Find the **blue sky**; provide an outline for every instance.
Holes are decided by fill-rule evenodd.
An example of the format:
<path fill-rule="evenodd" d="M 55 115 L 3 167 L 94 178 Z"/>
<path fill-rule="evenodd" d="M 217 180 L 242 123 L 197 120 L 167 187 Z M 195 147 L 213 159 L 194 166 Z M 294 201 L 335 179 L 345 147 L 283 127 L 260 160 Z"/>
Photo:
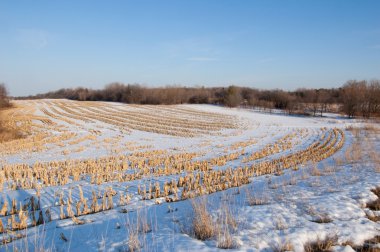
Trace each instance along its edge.
<path fill-rule="evenodd" d="M 198 85 L 211 86 L 241 85 L 259 88 L 280 88 L 290 90 L 300 87 L 336 87 L 351 79 L 365 79 L 380 78 L 380 1 L 376 0 L 312 0 L 261 0 L 214 0 L 90 1 L 25 1 L 1 0 L 0 5 L 0 82 L 4 82 L 12 95 L 26 95 L 55 90 L 60 88 L 82 86 L 98 89 L 111 82 L 138 83 L 150 86 L 159 86 L 176 84 L 190 86 Z"/>

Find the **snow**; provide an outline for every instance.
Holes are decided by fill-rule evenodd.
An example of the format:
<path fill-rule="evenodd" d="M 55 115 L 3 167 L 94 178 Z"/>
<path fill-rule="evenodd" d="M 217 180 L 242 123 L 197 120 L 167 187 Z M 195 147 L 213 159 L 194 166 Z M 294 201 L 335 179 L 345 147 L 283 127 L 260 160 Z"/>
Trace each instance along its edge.
<path fill-rule="evenodd" d="M 52 144 L 45 150 L 38 153 L 17 153 L 0 157 L 3 163 L 25 163 L 32 164 L 38 161 L 97 158 L 113 154 L 117 148 L 121 148 L 120 154 L 133 153 L 125 147 L 144 146 L 140 150 L 167 150 L 171 153 L 179 153 L 183 151 L 203 153 L 198 159 L 203 160 L 226 154 L 226 148 L 240 141 L 256 139 L 257 143 L 243 149 L 248 153 L 259 150 L 265 146 L 296 130 L 308 129 L 303 137 L 298 135 L 293 148 L 282 153 L 288 153 L 303 149 L 320 136 L 322 127 L 344 129 L 346 140 L 344 147 L 332 156 L 320 162 L 318 167 L 322 172 L 321 176 L 312 176 L 312 165 L 305 165 L 297 171 L 287 170 L 281 176 L 267 175 L 251 178 L 250 184 L 200 197 L 207 198 L 209 210 L 215 221 L 225 205 L 230 210 L 237 223 L 237 228 L 231 234 L 237 247 L 230 251 L 256 251 L 273 250 L 275 246 L 290 243 L 295 251 L 303 251 L 304 244 L 337 234 L 339 245 L 334 246 L 334 251 L 348 252 L 353 250 L 349 245 L 345 246 L 347 242 L 358 245 L 380 234 L 380 223 L 368 220 L 366 213 L 378 217 L 380 212 L 365 208 L 365 203 L 378 199 L 370 190 L 380 185 L 380 173 L 375 171 L 376 164 L 366 156 L 361 162 L 350 162 L 346 160 L 345 152 L 354 139 L 353 133 L 345 129 L 349 126 L 363 126 L 362 122 L 343 118 L 338 115 L 330 114 L 322 118 L 291 116 L 276 113 L 270 114 L 247 109 L 233 109 L 208 105 L 177 105 L 170 106 L 235 116 L 240 128 L 223 130 L 217 135 L 202 135 L 189 138 L 179 137 L 134 130 L 127 133 L 116 127 L 100 121 L 89 123 L 72 119 L 77 125 L 66 123 L 53 118 L 51 120 L 61 125 L 65 130 L 76 133 L 75 139 L 91 134 L 91 130 L 99 130 L 95 140 L 88 139 L 73 145 L 68 144 L 72 139 L 62 142 L 63 146 Z M 26 237 L 0 247 L 1 251 L 17 249 L 35 251 L 41 248 L 62 251 L 126 251 L 131 241 L 130 236 L 139 224 L 139 220 L 145 220 L 150 225 L 150 231 L 137 233 L 140 244 L 140 249 L 144 251 L 219 251 L 216 238 L 204 241 L 197 240 L 185 231 L 191 226 L 192 209 L 190 200 L 169 203 L 155 204 L 154 200 L 143 201 L 137 193 L 137 186 L 141 181 L 111 182 L 97 186 L 98 190 L 103 191 L 110 185 L 117 191 L 123 191 L 129 186 L 128 192 L 133 194 L 130 204 L 99 213 L 78 217 L 86 223 L 78 226 L 71 219 L 59 220 L 59 207 L 52 208 L 53 221 L 19 232 Z M 41 191 L 41 208 L 57 205 L 57 193 L 62 191 L 66 196 L 72 187 L 72 198 L 79 199 L 77 185 L 81 184 L 85 197 L 90 195 L 95 186 L 85 181 L 80 181 L 61 186 L 44 187 Z M 8 198 L 9 203 L 13 197 L 22 200 L 36 194 L 35 190 L 11 190 L 6 187 L 2 193 L 2 199 Z M 374 146 L 372 150 L 378 154 L 380 149 L 379 133 L 367 138 Z M 262 205 L 248 205 L 247 197 L 265 197 L 267 203 Z M 242 157 L 218 168 L 220 169 L 242 166 Z M 318 223 L 314 220 L 321 215 L 327 215 L 332 221 L 328 223 Z M 43 103 L 37 103 L 35 115 L 45 116 L 40 109 L 47 106 Z M 115 107 L 133 108 L 117 103 L 106 103 Z M 167 181 L 167 178 L 150 178 L 154 181 Z M 337 157 L 345 160 L 343 164 L 336 164 Z M 333 171 L 325 172 L 324 168 L 333 166 Z M 69 154 L 63 155 L 62 150 L 68 150 Z M 270 157 L 275 158 L 281 154 L 276 154 Z M 81 147 L 82 151 L 72 151 Z M 61 238 L 62 233 L 68 241 Z M 57 135 L 61 132 L 50 132 Z M 121 212 L 124 208 L 128 213 Z"/>

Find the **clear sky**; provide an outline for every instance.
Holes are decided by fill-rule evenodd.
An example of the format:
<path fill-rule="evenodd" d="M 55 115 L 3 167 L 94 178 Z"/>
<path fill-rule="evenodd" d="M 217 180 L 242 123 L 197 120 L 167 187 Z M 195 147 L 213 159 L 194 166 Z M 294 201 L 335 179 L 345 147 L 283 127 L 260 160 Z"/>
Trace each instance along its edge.
<path fill-rule="evenodd" d="M 380 79 L 380 0 L 261 0 L 191 0 L 79 1 L 29 1 L 0 0 L 0 82 L 4 82 L 12 95 L 26 95 L 77 86 L 100 88 L 111 82 L 138 83 L 150 86 L 158 86 L 178 84 L 183 85 L 225 86 L 232 84 L 263 88 L 294 89 L 298 87 L 336 87 L 351 79 Z"/>

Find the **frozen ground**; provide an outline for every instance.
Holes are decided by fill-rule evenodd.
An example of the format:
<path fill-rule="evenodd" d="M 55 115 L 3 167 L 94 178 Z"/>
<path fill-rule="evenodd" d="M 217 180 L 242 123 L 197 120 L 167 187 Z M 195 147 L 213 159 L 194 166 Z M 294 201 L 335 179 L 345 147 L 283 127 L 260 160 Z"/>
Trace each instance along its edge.
<path fill-rule="evenodd" d="M 38 162 L 97 159 L 101 157 L 124 155 L 155 150 L 166 150 L 169 155 L 177 153 L 198 153 L 192 160 L 207 160 L 230 153 L 240 152 L 240 156 L 223 164 L 214 166 L 215 170 L 242 167 L 278 157 L 305 149 L 330 129 L 337 128 L 344 130 L 345 140 L 343 147 L 331 156 L 316 164 L 310 162 L 295 169 L 288 169 L 280 174 L 270 174 L 248 178 L 251 183 L 198 197 L 195 202 L 204 199 L 215 224 L 222 222 L 219 217 L 228 212 L 235 224 L 227 230 L 232 239 L 233 251 L 251 251 L 276 250 L 287 245 L 294 251 L 304 251 L 304 244 L 334 236 L 338 237 L 334 251 L 350 251 L 354 245 L 361 245 L 367 240 L 380 235 L 380 222 L 371 221 L 368 216 L 380 216 L 380 212 L 368 209 L 365 204 L 378 198 L 371 190 L 380 185 L 379 151 L 380 147 L 380 128 L 374 124 L 372 128 L 360 121 L 348 120 L 332 114 L 324 118 L 310 118 L 268 114 L 242 109 L 231 109 L 207 105 L 190 105 L 162 106 L 162 114 L 150 113 L 152 108 L 141 106 L 136 107 L 114 103 L 102 103 L 90 104 L 90 110 L 76 109 L 82 103 L 59 100 L 60 104 L 52 100 L 33 101 L 33 116 L 48 118 L 53 123 L 45 124 L 33 117 L 32 131 L 49 134 L 39 149 L 22 149 L 18 151 L 1 153 L 2 164 L 21 164 L 32 165 Z M 138 186 L 157 182 L 161 184 L 178 178 L 178 174 L 160 177 L 148 176 L 134 181 L 108 182 L 98 185 L 91 183 L 89 177 L 56 186 L 43 186 L 40 191 L 40 208 L 51 210 L 52 221 L 24 230 L 2 233 L 3 240 L 19 234 L 19 238 L 0 247 L 2 251 L 17 249 L 21 251 L 51 250 L 64 251 L 129 251 L 136 242 L 140 251 L 217 251 L 225 232 L 221 232 L 204 241 L 194 238 L 192 227 L 193 212 L 192 199 L 167 203 L 164 198 L 143 200 L 138 193 Z M 200 132 L 188 137 L 169 133 L 155 133 L 128 127 L 130 120 L 140 120 L 129 114 L 124 125 L 119 124 L 117 114 L 125 110 L 142 114 L 157 124 L 166 116 L 188 122 L 180 128 L 186 129 L 199 118 L 206 121 L 208 116 L 219 115 L 215 119 L 225 118 L 233 127 Z M 104 192 L 110 185 L 116 193 L 113 209 L 77 217 L 84 224 L 78 225 L 70 218 L 61 220 L 58 195 L 62 193 L 66 198 L 70 190 L 75 203 L 80 198 L 78 184 L 82 188 L 84 196 L 90 199 L 92 191 Z M 245 162 L 245 158 L 292 133 L 291 146 L 257 160 Z M 2 202 L 9 201 L 9 208 L 13 198 L 22 203 L 38 193 L 34 189 L 22 189 L 14 190 L 5 183 L 2 193 Z M 116 206 L 119 193 L 130 193 L 130 202 L 123 206 Z M 54 137 L 71 132 L 76 135 L 66 139 L 50 140 Z M 110 115 L 109 120 L 95 118 L 96 112 Z M 253 204 L 251 199 L 260 199 L 262 204 Z M 4 216 L 2 220 L 4 227 L 10 217 Z M 65 106 L 76 111 L 65 111 L 61 106 Z M 82 120 L 87 114 L 92 122 Z M 70 117 L 70 113 L 84 115 Z M 18 105 L 23 106 L 26 102 L 20 101 Z"/>

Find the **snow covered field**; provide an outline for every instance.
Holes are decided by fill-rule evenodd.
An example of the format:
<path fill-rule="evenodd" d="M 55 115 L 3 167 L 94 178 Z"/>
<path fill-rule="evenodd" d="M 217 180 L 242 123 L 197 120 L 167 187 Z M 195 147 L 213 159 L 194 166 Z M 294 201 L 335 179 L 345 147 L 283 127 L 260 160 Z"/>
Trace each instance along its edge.
<path fill-rule="evenodd" d="M 345 119 L 336 115 L 320 118 L 266 114 L 243 109 L 231 109 L 208 105 L 151 106 L 96 102 L 79 102 L 64 100 L 16 101 L 17 107 L 12 112 L 13 122 L 29 133 L 27 138 L 1 144 L 0 152 L 2 197 L 0 207 L 2 250 L 37 251 L 41 250 L 74 251 L 216 251 L 226 247 L 238 251 L 304 251 L 311 243 L 331 240 L 331 250 L 350 251 L 368 246 L 368 240 L 380 235 L 380 209 L 371 206 L 378 198 L 372 190 L 380 186 L 380 128 L 377 124 Z M 199 213 L 202 208 L 201 215 L 206 216 L 201 227 L 211 226 L 210 233 L 206 240 L 201 240 L 194 225 Z"/>

